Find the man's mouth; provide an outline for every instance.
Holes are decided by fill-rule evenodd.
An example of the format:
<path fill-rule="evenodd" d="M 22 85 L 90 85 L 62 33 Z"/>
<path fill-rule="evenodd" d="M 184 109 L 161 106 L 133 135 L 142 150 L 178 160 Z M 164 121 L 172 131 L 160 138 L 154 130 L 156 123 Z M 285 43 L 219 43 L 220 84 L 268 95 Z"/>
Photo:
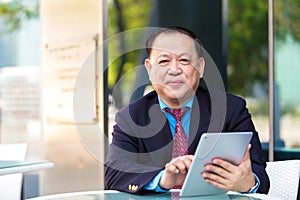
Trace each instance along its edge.
<path fill-rule="evenodd" d="M 174 87 L 179 86 L 183 84 L 183 81 L 178 81 L 180 80 L 176 81 L 169 81 L 168 80 L 167 85 L 172 86 L 176 86 Z"/>

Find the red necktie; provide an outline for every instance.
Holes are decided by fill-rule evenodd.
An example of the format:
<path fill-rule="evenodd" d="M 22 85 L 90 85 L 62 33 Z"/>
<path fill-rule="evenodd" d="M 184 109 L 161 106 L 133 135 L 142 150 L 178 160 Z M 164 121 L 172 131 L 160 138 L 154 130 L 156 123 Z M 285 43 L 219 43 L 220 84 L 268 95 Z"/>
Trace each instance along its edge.
<path fill-rule="evenodd" d="M 185 108 L 181 109 L 173 109 L 175 110 L 166 109 L 166 112 L 168 112 L 173 115 L 176 120 L 175 134 L 174 135 L 172 151 L 172 158 L 175 158 L 179 156 L 187 155 L 188 153 L 188 140 L 185 132 L 182 126 L 182 120 L 181 122 L 182 117 L 186 112 L 189 108 Z M 181 189 L 182 187 L 182 185 L 176 185 L 172 188 L 177 189 Z"/>
<path fill-rule="evenodd" d="M 187 155 L 188 153 L 188 140 L 186 134 L 183 129 L 182 124 L 181 118 L 186 112 L 189 108 L 184 108 L 182 109 L 173 109 L 175 110 L 166 109 L 166 112 L 168 112 L 173 115 L 176 120 L 175 134 L 174 135 L 172 153 L 172 158 L 175 158 L 179 156 Z"/>

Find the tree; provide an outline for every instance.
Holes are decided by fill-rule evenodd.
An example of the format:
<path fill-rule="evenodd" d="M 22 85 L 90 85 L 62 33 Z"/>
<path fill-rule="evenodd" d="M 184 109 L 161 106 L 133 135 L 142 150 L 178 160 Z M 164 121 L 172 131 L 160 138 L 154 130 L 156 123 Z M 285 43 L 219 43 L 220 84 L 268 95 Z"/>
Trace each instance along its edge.
<path fill-rule="evenodd" d="M 246 1 L 234 0 L 229 0 L 229 16 L 228 33 L 229 37 L 228 42 L 229 46 L 228 59 L 228 86 L 229 90 L 235 93 L 247 96 L 251 96 L 253 93 L 253 89 L 254 83 L 261 85 L 267 90 L 268 76 L 268 1 L 262 1 L 250 0 Z"/>
<path fill-rule="evenodd" d="M 229 46 L 228 59 L 228 87 L 231 92 L 237 93 L 246 96 L 253 96 L 255 86 L 259 85 L 265 94 L 267 94 L 268 86 L 268 1 L 249 0 L 245 1 L 235 0 L 229 0 L 228 41 Z M 108 37 L 124 31 L 136 28 L 146 27 L 148 23 L 153 1 L 151 0 L 113 0 L 108 2 Z M 276 42 L 284 41 L 288 31 L 295 40 L 300 41 L 300 24 L 297 22 L 300 17 L 300 0 L 283 0 L 281 1 L 275 1 L 275 16 Z M 21 1 L 13 0 L 6 3 L 0 3 L 0 16 L 8 26 L 8 30 L 11 31 L 20 27 L 22 18 L 33 18 L 39 16 L 39 4 L 29 7 L 22 4 Z M 134 51 L 121 56 L 117 59 L 112 61 L 108 69 L 108 83 L 110 91 L 114 90 L 115 85 L 125 73 L 134 68 L 139 57 L 140 51 Z M 139 40 L 139 38 L 122 38 L 121 40 L 108 44 L 108 50 L 109 58 L 114 57 L 119 54 L 120 50 L 126 48 L 134 40 Z M 125 89 L 129 90 L 131 86 L 127 83 L 134 80 L 135 76 L 131 76 L 129 81 L 123 84 L 122 88 L 117 88 L 118 98 L 117 107 L 123 107 L 123 102 L 122 98 Z"/>
<path fill-rule="evenodd" d="M 275 1 L 275 17 L 276 19 L 275 24 L 276 36 L 278 40 L 283 41 L 287 38 L 286 37 L 287 33 L 291 35 L 296 41 L 300 41 L 300 25 L 299 21 L 300 15 L 300 1 L 298 0 L 283 0 L 279 1 Z"/>
<path fill-rule="evenodd" d="M 21 3 L 21 1 L 20 1 L 15 0 L 11 1 L 0 3 L 0 17 L 4 19 L 4 23 L 7 27 L 7 32 L 10 32 L 20 28 L 22 19 L 26 18 L 28 19 L 35 18 L 39 16 L 39 6 L 40 5 L 36 4 L 32 6 L 28 6 Z"/>
<path fill-rule="evenodd" d="M 108 37 L 118 34 L 131 29 L 145 27 L 147 26 L 152 5 L 152 0 L 112 0 L 108 5 L 108 23 Z M 115 106 L 119 108 L 123 107 L 123 99 L 124 93 L 129 92 L 131 85 L 127 83 L 134 81 L 135 76 L 129 78 L 132 79 L 122 83 L 122 88 L 115 87 L 115 85 L 125 73 L 132 69 L 136 66 L 139 56 L 140 52 L 139 50 L 135 51 L 122 55 L 117 59 L 113 61 L 109 59 L 116 57 L 116 55 L 120 55 L 121 50 L 125 49 L 134 42 L 138 42 L 143 38 L 125 38 L 121 37 L 119 41 L 112 41 L 116 43 L 108 43 L 108 48 L 109 60 L 112 64 L 108 67 L 108 77 L 110 93 L 114 90 L 115 97 L 114 95 Z"/>
<path fill-rule="evenodd" d="M 254 96 L 254 88 L 259 85 L 262 90 L 267 96 L 268 86 L 268 1 L 246 0 L 248 1 L 233 0 L 229 0 L 229 12 L 228 33 L 229 37 L 228 42 L 229 46 L 228 59 L 228 87 L 230 91 L 246 96 Z M 300 14 L 300 0 L 283 0 L 281 1 L 275 1 L 274 7 L 275 11 L 274 15 L 275 25 L 276 42 L 280 43 L 285 41 L 288 33 L 297 41 L 300 41 L 300 26 L 299 22 Z"/>

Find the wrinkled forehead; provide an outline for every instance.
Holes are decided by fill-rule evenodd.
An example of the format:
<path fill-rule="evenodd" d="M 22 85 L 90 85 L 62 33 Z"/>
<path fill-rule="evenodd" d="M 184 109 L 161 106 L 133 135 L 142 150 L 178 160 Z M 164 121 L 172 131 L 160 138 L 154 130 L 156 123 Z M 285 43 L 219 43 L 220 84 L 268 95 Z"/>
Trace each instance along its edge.
<path fill-rule="evenodd" d="M 202 49 L 200 44 L 194 39 L 188 35 L 185 34 L 177 31 L 167 31 L 161 32 L 149 38 L 146 44 L 146 48 L 148 56 L 152 58 L 153 51 L 154 49 L 159 50 L 164 50 L 166 51 L 175 53 L 175 48 L 176 48 L 178 52 L 178 49 L 182 50 L 187 50 L 188 52 L 193 54 L 195 50 L 197 54 L 197 57 L 202 57 Z"/>
<path fill-rule="evenodd" d="M 153 52 L 150 54 L 156 54 L 159 52 L 167 54 L 172 54 L 181 55 L 183 54 L 196 55 L 197 53 L 196 49 L 197 45 L 195 41 L 193 39 L 186 35 L 181 33 L 175 32 L 166 32 L 159 34 L 155 39 L 152 44 L 151 51 Z"/>

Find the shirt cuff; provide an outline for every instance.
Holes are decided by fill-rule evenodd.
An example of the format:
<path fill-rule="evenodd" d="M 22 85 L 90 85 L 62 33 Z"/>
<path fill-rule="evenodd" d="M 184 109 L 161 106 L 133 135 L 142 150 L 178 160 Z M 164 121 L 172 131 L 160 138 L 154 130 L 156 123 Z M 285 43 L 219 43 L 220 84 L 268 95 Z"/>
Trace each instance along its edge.
<path fill-rule="evenodd" d="M 253 174 L 256 180 L 256 185 L 252 187 L 248 193 L 256 193 L 260 185 L 260 181 L 258 177 L 254 172 Z"/>
<path fill-rule="evenodd" d="M 145 191 L 146 190 L 149 190 L 157 192 L 167 192 L 170 190 L 162 189 L 159 185 L 159 183 L 162 176 L 165 171 L 166 170 L 161 170 L 163 171 L 159 171 L 161 172 L 157 174 L 149 183 L 144 186 Z"/>

